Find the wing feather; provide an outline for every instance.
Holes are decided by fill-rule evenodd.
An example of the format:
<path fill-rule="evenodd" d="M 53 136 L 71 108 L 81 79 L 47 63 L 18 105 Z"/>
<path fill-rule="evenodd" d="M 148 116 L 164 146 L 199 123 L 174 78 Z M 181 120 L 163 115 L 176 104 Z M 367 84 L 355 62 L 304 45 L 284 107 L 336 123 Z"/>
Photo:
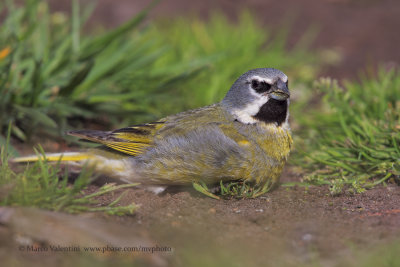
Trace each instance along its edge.
<path fill-rule="evenodd" d="M 162 121 L 157 122 L 133 126 L 119 129 L 112 131 L 89 131 L 85 130 L 79 131 L 71 131 L 67 133 L 70 135 L 75 136 L 80 138 L 86 140 L 104 145 L 117 151 L 124 153 L 128 155 L 136 156 L 142 153 L 147 149 L 152 146 L 154 137 L 157 132 L 164 124 Z"/>

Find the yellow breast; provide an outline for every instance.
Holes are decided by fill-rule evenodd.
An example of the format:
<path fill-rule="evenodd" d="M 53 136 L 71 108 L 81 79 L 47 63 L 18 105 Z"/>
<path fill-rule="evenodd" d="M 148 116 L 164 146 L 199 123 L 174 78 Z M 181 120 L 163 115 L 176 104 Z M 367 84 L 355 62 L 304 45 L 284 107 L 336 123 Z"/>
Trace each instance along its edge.
<path fill-rule="evenodd" d="M 254 139 L 261 150 L 261 154 L 256 152 L 253 157 L 254 163 L 252 170 L 247 173 L 246 179 L 254 181 L 258 184 L 262 185 L 268 182 L 272 185 L 278 182 L 282 171 L 290 152 L 293 140 L 292 139 L 289 127 L 281 127 L 271 124 L 265 124 L 260 126 L 259 131 L 255 134 Z"/>
<path fill-rule="evenodd" d="M 279 160 L 286 160 L 290 152 L 293 140 L 292 141 L 291 133 L 289 128 L 284 126 L 280 127 L 270 124 L 261 126 L 265 128 L 266 132 L 265 136 L 260 136 L 258 142 L 260 146 L 269 157 Z"/>

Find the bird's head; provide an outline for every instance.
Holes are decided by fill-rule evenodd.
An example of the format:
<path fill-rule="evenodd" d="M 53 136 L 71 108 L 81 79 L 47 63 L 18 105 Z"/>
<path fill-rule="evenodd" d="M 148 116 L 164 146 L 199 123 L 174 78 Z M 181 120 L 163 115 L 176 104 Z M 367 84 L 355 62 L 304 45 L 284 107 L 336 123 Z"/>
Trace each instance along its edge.
<path fill-rule="evenodd" d="M 222 104 L 239 122 L 247 124 L 253 124 L 261 122 L 268 123 L 273 123 L 279 126 L 288 121 L 288 110 L 290 93 L 288 87 L 288 78 L 284 73 L 279 70 L 271 68 L 257 68 L 249 71 L 240 76 L 235 82 L 222 101 Z"/>

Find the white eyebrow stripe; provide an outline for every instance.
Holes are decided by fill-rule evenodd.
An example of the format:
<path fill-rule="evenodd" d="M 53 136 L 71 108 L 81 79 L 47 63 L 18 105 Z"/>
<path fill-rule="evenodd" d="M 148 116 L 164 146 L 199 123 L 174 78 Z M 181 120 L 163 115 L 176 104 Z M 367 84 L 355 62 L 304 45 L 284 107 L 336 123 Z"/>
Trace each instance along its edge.
<path fill-rule="evenodd" d="M 265 82 L 270 84 L 274 82 L 272 81 L 274 80 L 265 78 L 258 76 L 252 76 L 252 79 L 256 79 L 260 81 L 265 81 Z"/>
<path fill-rule="evenodd" d="M 270 84 L 272 84 L 275 82 L 271 79 L 265 78 L 255 75 L 256 76 L 252 76 L 252 79 L 256 79 L 260 81 L 263 81 Z M 288 81 L 288 77 L 285 75 L 283 82 L 287 82 Z"/>

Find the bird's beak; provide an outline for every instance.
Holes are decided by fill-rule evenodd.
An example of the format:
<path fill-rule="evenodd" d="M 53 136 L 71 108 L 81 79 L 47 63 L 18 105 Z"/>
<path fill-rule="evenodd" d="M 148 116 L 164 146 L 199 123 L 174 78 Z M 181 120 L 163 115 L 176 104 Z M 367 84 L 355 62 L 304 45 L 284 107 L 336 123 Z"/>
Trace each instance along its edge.
<path fill-rule="evenodd" d="M 269 91 L 269 96 L 274 99 L 282 101 L 287 99 L 290 97 L 290 93 L 286 83 L 285 83 L 279 79 L 272 87 L 270 93 Z"/>

